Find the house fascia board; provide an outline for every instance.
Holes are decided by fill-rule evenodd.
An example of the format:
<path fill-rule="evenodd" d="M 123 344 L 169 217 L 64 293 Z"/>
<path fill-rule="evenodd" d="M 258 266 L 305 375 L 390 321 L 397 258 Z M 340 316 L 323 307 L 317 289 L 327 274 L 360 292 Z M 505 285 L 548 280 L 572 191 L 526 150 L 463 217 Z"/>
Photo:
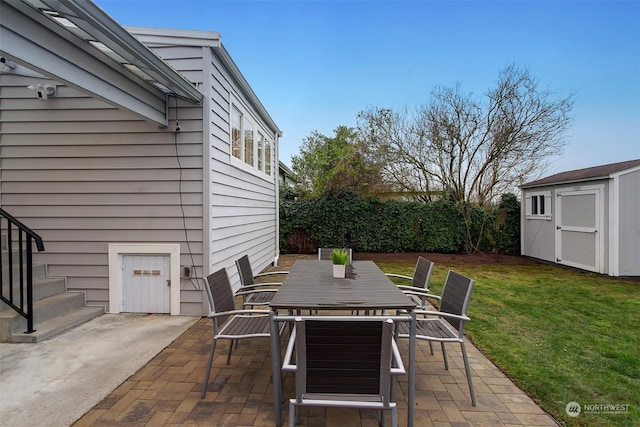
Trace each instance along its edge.
<path fill-rule="evenodd" d="M 143 36 L 143 44 L 147 45 L 187 46 L 210 47 L 218 47 L 220 44 L 220 36 L 219 32 L 211 31 L 185 30 L 178 29 L 156 28 L 132 26 L 125 26 L 125 29 L 135 36 Z"/>
<path fill-rule="evenodd" d="M 622 170 L 609 174 L 580 179 L 560 181 L 554 182 L 549 182 L 541 184 L 535 184 L 531 185 L 527 184 L 519 186 L 522 189 L 528 189 L 554 186 L 576 184 L 589 182 L 593 181 L 615 179 L 621 176 L 638 171 L 640 171 L 640 166 L 636 166 Z"/>
<path fill-rule="evenodd" d="M 143 36 L 144 43 L 150 45 L 156 44 L 161 45 L 192 46 L 209 47 L 222 63 L 230 74 L 234 81 L 246 96 L 249 101 L 259 115 L 265 122 L 276 136 L 281 137 L 282 132 L 275 123 L 231 57 L 227 50 L 223 46 L 219 32 L 208 31 L 164 29 L 128 26 L 126 29 L 135 35 Z"/>
<path fill-rule="evenodd" d="M 225 66 L 257 112 L 278 138 L 282 136 L 282 132 L 278 127 L 252 89 L 227 51 L 221 43 L 218 47 L 213 48 L 214 53 L 221 61 Z"/>
<path fill-rule="evenodd" d="M 159 90 L 155 95 L 133 82 L 133 81 L 94 57 L 65 37 L 52 30 L 51 25 L 57 24 L 47 22 L 48 18 L 42 16 L 34 11 L 34 16 L 27 16 L 4 3 L 0 17 L 0 53 L 9 59 L 44 76 L 65 84 L 92 95 L 108 103 L 127 110 L 147 120 L 163 125 L 167 123 L 164 97 Z"/>
<path fill-rule="evenodd" d="M 85 0 L 39 0 L 47 4 L 52 4 L 56 9 L 65 8 L 72 13 L 67 18 L 72 22 L 139 68 L 144 68 L 146 73 L 152 76 L 160 83 L 172 90 L 174 95 L 199 104 L 203 97 L 202 93 L 196 89 L 194 85 L 165 62 L 134 36 L 91 1 Z"/>
<path fill-rule="evenodd" d="M 538 188 L 560 186 L 587 183 L 589 182 L 603 180 L 607 180 L 611 178 L 611 175 L 605 175 L 599 176 L 586 178 L 577 180 L 568 180 L 564 181 L 550 182 L 541 184 L 527 185 L 523 185 L 519 187 L 524 190 Z"/>
<path fill-rule="evenodd" d="M 610 178 L 615 179 L 621 176 L 640 171 L 640 166 L 636 166 L 628 169 L 623 170 L 610 174 Z"/>
<path fill-rule="evenodd" d="M 0 0 L 0 52 L 5 58 L 46 77 L 68 85 L 146 120 L 166 127 L 168 122 L 168 96 L 175 96 L 200 104 L 204 96 L 195 86 L 90 1 L 66 0 L 57 1 L 47 0 Z M 128 69 L 125 65 L 108 56 L 82 36 L 57 23 L 42 11 L 49 10 L 65 16 L 87 35 L 106 46 L 126 61 L 142 70 L 148 76 L 144 80 Z M 160 87 L 155 86 L 149 79 L 153 79 Z"/>

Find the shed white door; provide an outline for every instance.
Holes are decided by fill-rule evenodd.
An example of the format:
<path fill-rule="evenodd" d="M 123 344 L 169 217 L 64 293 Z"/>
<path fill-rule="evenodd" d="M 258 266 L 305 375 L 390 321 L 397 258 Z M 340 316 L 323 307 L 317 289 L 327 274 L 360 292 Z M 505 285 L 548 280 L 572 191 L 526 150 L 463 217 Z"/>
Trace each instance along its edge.
<path fill-rule="evenodd" d="M 603 260 L 602 235 L 604 210 L 603 201 L 603 187 L 592 187 L 591 188 L 558 190 L 556 194 L 556 257 L 558 263 L 594 272 L 602 272 Z"/>
<path fill-rule="evenodd" d="M 161 255 L 124 255 L 123 262 L 122 312 L 141 313 L 170 313 L 171 292 L 170 279 L 170 257 Z"/>

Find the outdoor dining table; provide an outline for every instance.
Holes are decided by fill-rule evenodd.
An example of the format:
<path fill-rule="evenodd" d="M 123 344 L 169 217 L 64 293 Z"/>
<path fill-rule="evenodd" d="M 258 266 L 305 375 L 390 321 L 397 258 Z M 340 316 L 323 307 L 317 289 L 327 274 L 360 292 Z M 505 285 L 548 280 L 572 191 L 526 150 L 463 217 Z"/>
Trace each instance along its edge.
<path fill-rule="evenodd" d="M 408 385 L 407 401 L 408 407 L 408 426 L 413 427 L 415 379 L 415 330 L 416 326 L 415 303 L 396 286 L 372 261 L 354 261 L 347 269 L 346 278 L 333 278 L 332 261 L 306 260 L 297 260 L 292 267 L 278 291 L 270 303 L 271 345 L 276 416 L 276 425 L 280 427 L 282 423 L 282 409 L 283 393 L 281 372 L 280 345 L 278 322 L 294 321 L 294 313 L 333 310 L 364 312 L 386 310 L 396 313 L 399 309 L 408 314 L 404 316 L 387 316 L 410 322 Z"/>

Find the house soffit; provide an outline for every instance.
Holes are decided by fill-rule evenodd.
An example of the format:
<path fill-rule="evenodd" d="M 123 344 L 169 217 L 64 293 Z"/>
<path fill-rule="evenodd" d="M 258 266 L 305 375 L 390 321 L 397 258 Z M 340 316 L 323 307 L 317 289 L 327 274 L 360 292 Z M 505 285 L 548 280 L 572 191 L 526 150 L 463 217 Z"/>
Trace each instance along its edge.
<path fill-rule="evenodd" d="M 167 96 L 174 96 L 199 104 L 203 97 L 202 93 L 189 81 L 154 53 L 133 35 L 115 21 L 90 0 L 21 0 L 8 3 L 24 14 L 59 36 L 67 42 L 75 46 L 90 57 L 127 79 L 132 81 L 164 103 Z M 65 81 L 65 76 L 53 76 L 51 77 Z M 148 117 L 153 121 L 165 121 L 152 117 Z M 48 74 L 44 68 L 37 71 Z M 82 88 L 91 92 L 90 87 Z M 0 0 L 5 4 L 7 0 Z M 6 50 L 0 46 L 0 50 Z"/>

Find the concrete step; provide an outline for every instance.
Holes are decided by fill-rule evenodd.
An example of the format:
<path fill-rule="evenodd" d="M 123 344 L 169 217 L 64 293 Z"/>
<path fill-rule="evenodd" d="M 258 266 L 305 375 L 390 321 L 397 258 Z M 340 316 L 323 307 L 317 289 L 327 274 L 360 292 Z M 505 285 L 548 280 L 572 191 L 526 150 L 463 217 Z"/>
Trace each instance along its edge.
<path fill-rule="evenodd" d="M 33 296 L 35 301 L 49 297 L 66 291 L 66 283 L 64 278 L 43 278 L 33 282 Z M 14 285 L 13 294 L 13 301 L 15 305 L 20 305 L 20 300 L 19 295 L 20 291 L 18 287 Z M 9 289 L 8 285 L 3 285 L 2 294 L 5 298 L 9 298 Z M 8 305 L 1 301 L 0 302 L 0 312 L 9 309 Z M 26 287 L 23 291 L 24 295 L 24 301 L 26 301 Z"/>
<path fill-rule="evenodd" d="M 1 261 L 2 265 L 1 264 L 2 284 L 4 285 L 9 283 L 9 276 L 8 257 L 6 256 L 6 252 L 3 252 Z M 44 264 L 33 264 L 33 268 L 32 273 L 34 281 L 45 278 L 47 275 L 47 266 Z M 19 284 L 20 276 L 19 261 L 18 257 L 13 259 L 12 277 L 14 285 Z M 27 272 L 23 271 L 24 280 L 26 281 L 26 273 Z"/>
<path fill-rule="evenodd" d="M 6 342 L 15 343 L 33 343 L 40 342 L 64 332 L 74 327 L 82 324 L 103 314 L 104 314 L 104 307 L 100 306 L 87 306 L 76 310 L 68 312 L 63 315 L 58 316 L 43 323 L 36 322 L 35 327 L 36 331 L 30 334 L 22 332 L 11 333 Z"/>
<path fill-rule="evenodd" d="M 85 306 L 85 294 L 81 292 L 66 292 L 66 278 L 47 278 L 47 266 L 42 264 L 33 265 L 34 332 L 26 334 L 27 326 L 27 320 L 12 309 L 5 303 L 0 300 L 0 342 L 27 343 L 38 342 L 54 336 L 103 314 L 105 308 L 101 306 Z M 12 263 L 10 267 L 6 236 L 4 232 L 0 237 L 0 272 L 2 279 L 1 290 L 4 297 L 12 300 L 15 305 L 20 306 L 21 302 L 20 293 L 20 253 L 16 249 L 11 252 Z M 26 301 L 26 289 L 23 289 L 24 301 Z M 13 285 L 9 285 L 10 271 Z M 26 263 L 26 256 L 24 252 L 22 261 Z M 23 278 L 26 283 L 26 274 L 23 270 Z"/>
<path fill-rule="evenodd" d="M 63 292 L 35 301 L 34 302 L 34 327 L 36 330 L 41 329 L 49 329 L 48 323 L 58 324 L 58 318 L 66 316 L 70 313 L 81 311 L 85 308 L 85 300 L 84 293 L 80 292 Z M 28 329 L 27 320 L 11 309 L 8 309 L 0 313 L 0 329 L 1 341 L 7 341 L 11 342 L 11 337 L 15 334 L 25 333 Z M 105 308 L 99 307 L 103 313 Z"/>

